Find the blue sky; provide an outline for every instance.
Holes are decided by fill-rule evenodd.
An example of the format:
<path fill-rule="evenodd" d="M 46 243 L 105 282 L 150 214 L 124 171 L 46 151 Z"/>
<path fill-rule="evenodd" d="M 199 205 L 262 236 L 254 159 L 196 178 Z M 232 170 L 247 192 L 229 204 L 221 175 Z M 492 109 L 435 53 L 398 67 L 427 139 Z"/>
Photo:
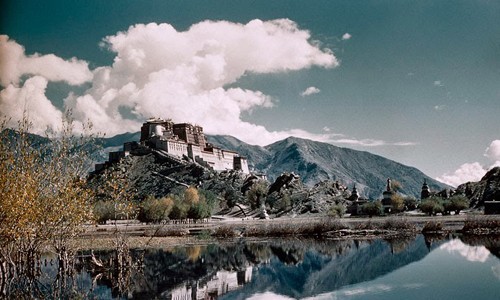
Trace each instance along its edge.
<path fill-rule="evenodd" d="M 339 146 L 372 152 L 420 169 L 429 175 L 451 184 L 479 179 L 488 168 L 500 162 L 500 2 L 483 0 L 453 1 L 392 1 L 376 0 L 354 1 L 18 1 L 3 1 L 0 18 L 0 84 L 0 113 L 16 118 L 28 108 L 39 131 L 57 124 L 63 109 L 72 108 L 77 121 L 91 120 L 97 129 L 110 135 L 134 129 L 152 115 L 201 124 L 208 133 L 230 134 L 250 143 L 267 144 L 291 135 L 328 142 Z"/>

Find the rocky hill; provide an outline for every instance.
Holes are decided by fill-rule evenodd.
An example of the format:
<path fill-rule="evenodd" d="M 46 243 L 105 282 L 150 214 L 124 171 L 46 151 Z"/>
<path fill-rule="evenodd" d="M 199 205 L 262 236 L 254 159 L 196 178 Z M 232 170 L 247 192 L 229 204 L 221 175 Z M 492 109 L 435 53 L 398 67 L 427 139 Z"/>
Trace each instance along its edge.
<path fill-rule="evenodd" d="M 484 206 L 484 201 L 494 201 L 492 200 L 500 201 L 500 167 L 495 167 L 488 171 L 479 182 L 468 182 L 457 187 L 456 192 L 464 194 L 471 200 L 471 207 L 480 207 Z"/>
<path fill-rule="evenodd" d="M 373 199 L 379 199 L 386 184 L 386 178 L 392 178 L 402 183 L 402 193 L 419 198 L 422 181 L 426 179 L 431 189 L 437 191 L 449 187 L 427 176 L 417 169 L 396 162 L 367 152 L 338 147 L 330 144 L 292 137 L 274 143 L 264 147 L 247 144 L 231 136 L 207 136 L 208 142 L 225 149 L 235 150 L 248 159 L 250 168 L 257 172 L 266 174 L 271 182 L 275 180 L 284 172 L 293 172 L 299 175 L 302 183 L 311 188 L 318 183 L 325 181 L 335 182 L 339 181 L 341 185 L 351 188 L 355 182 L 360 196 Z M 103 149 L 96 156 L 96 160 L 101 162 L 107 160 L 107 152 L 119 150 L 125 142 L 138 141 L 141 134 L 137 133 L 126 133 L 112 137 L 98 139 Z M 33 135 L 36 144 L 47 144 L 48 139 Z M 479 192 L 470 195 L 478 199 Z M 475 190 L 475 185 L 471 183 L 470 189 Z M 488 189 L 485 196 L 491 195 Z M 155 168 L 153 163 L 150 167 Z M 148 179 L 143 179 L 144 183 Z"/>
<path fill-rule="evenodd" d="M 386 184 L 387 177 L 397 180 L 402 184 L 402 193 L 419 198 L 422 184 L 425 178 L 432 190 L 437 191 L 450 187 L 429 177 L 414 167 L 410 167 L 368 152 L 339 147 L 330 144 L 292 137 L 274 143 L 264 147 L 249 145 L 233 137 L 227 136 L 208 136 L 208 141 L 213 144 L 224 148 L 237 151 L 248 158 L 251 168 L 259 172 L 265 173 L 271 181 L 275 179 L 283 172 L 293 172 L 299 175 L 303 183 L 310 186 L 324 180 L 338 181 L 351 187 L 355 182 L 361 196 L 375 199 L 379 198 Z"/>

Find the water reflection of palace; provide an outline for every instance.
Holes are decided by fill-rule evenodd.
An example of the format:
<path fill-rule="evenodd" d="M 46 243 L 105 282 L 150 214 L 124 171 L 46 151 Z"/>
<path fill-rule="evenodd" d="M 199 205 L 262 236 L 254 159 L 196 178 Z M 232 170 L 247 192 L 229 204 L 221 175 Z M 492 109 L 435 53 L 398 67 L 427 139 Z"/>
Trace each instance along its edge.
<path fill-rule="evenodd" d="M 216 299 L 220 296 L 241 287 L 245 284 L 251 281 L 253 268 L 249 266 L 244 270 L 235 272 L 222 270 L 217 272 L 208 282 L 204 282 L 197 280 L 194 284 L 181 286 L 170 291 L 170 299 L 175 300 L 184 300 L 207 299 Z M 162 296 L 168 296 L 167 294 Z"/>

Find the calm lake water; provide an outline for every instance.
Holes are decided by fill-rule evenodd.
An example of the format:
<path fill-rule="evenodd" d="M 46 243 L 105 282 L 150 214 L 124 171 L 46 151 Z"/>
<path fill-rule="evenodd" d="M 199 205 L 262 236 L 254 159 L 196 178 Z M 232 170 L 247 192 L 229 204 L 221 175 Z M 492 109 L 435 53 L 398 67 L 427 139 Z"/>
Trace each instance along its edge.
<path fill-rule="evenodd" d="M 274 240 L 263 242 L 247 242 L 243 240 L 229 244 L 221 243 L 208 245 L 131 251 L 132 268 L 117 269 L 114 262 L 115 252 L 93 252 L 104 265 L 101 269 L 91 263 L 87 252 L 83 252 L 78 264 L 74 283 L 75 287 L 84 298 L 115 299 L 268 299 L 489 299 L 500 299 L 500 238 L 428 238 L 421 235 L 405 240 L 341 241 L 325 240 Z M 57 268 L 49 264 L 43 268 L 46 283 L 53 281 Z"/>

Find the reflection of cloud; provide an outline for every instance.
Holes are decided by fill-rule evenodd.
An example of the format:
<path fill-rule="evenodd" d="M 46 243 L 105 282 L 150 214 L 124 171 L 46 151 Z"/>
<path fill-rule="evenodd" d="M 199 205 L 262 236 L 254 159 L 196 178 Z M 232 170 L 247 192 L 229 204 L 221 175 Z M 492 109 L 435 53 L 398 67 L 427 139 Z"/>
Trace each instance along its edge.
<path fill-rule="evenodd" d="M 250 296 L 252 297 L 246 298 L 249 300 L 265 300 L 270 299 L 275 300 L 273 299 L 283 300 L 294 299 L 286 296 L 276 294 L 272 292 L 266 292 L 264 293 L 260 293 Z"/>
<path fill-rule="evenodd" d="M 363 287 L 355 288 L 348 290 L 347 290 L 343 293 L 348 296 L 357 295 L 363 295 L 368 293 L 381 292 L 385 292 L 390 291 L 394 288 L 388 285 L 380 284 L 378 285 Z"/>
<path fill-rule="evenodd" d="M 500 264 L 495 265 L 497 266 L 492 266 L 491 268 L 494 275 L 499 281 L 500 279 Z"/>
<path fill-rule="evenodd" d="M 353 297 L 365 296 L 369 296 L 369 294 L 373 294 L 393 291 L 395 287 L 384 284 L 377 284 L 368 286 L 362 285 L 353 287 L 338 291 L 331 292 L 313 296 L 305 299 L 315 300 L 324 299 L 343 299 Z"/>
<path fill-rule="evenodd" d="M 451 241 L 440 246 L 440 249 L 446 250 L 450 253 L 456 252 L 458 253 L 469 261 L 474 262 L 485 262 L 487 259 L 490 253 L 484 246 L 470 246 L 465 244 L 457 238 Z"/>
<path fill-rule="evenodd" d="M 442 87 L 443 85 L 441 81 L 437 80 L 433 82 L 433 85 L 436 86 Z"/>
<path fill-rule="evenodd" d="M 313 86 L 311 86 L 309 87 L 301 93 L 301 97 L 302 95 L 303 97 L 315 94 L 320 93 L 320 89 L 317 88 Z"/>

